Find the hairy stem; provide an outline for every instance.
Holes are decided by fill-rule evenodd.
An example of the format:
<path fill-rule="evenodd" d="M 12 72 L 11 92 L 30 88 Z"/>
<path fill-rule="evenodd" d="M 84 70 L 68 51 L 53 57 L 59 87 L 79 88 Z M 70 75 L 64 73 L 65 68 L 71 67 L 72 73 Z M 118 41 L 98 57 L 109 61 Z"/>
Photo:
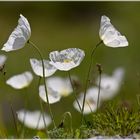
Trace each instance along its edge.
<path fill-rule="evenodd" d="M 80 110 L 81 112 L 82 110 L 82 109 L 76 95 L 76 91 L 73 84 L 71 76 L 70 71 L 68 71 L 68 74 L 71 85 L 74 93 L 74 97 L 77 103 Z M 85 123 L 86 121 L 84 117 Z"/>
<path fill-rule="evenodd" d="M 41 117 L 41 115 L 42 113 L 43 117 L 43 121 L 46 129 L 47 130 L 46 122 L 45 121 L 45 117 L 43 105 L 39 96 L 39 100 L 41 111 L 41 113 L 40 115 L 37 123 L 36 130 L 38 128 Z M 37 87 L 39 88 L 41 81 L 42 76 L 41 78 L 40 76 L 38 82 Z M 47 134 L 47 131 L 46 132 Z"/>
<path fill-rule="evenodd" d="M 93 54 L 94 55 L 96 50 L 101 43 L 102 45 L 102 41 L 101 41 L 94 47 L 96 48 L 93 48 L 91 55 L 91 57 L 88 71 L 87 76 L 85 88 L 83 101 L 82 110 L 81 119 L 81 123 L 83 123 L 83 119 L 84 113 L 83 115 L 85 102 L 86 96 L 86 94 L 89 83 L 89 78 L 91 70 L 93 58 Z"/>
<path fill-rule="evenodd" d="M 29 45 L 30 43 L 31 45 L 38 53 L 41 59 L 43 70 L 43 78 L 45 89 L 47 102 L 48 104 L 50 114 L 54 127 L 55 128 L 56 128 L 56 124 L 55 123 L 53 114 L 51 108 L 49 101 L 48 94 L 47 93 L 47 89 L 45 77 L 45 68 L 43 60 L 43 57 L 41 51 L 39 49 L 33 42 L 29 41 L 28 40 Z"/>

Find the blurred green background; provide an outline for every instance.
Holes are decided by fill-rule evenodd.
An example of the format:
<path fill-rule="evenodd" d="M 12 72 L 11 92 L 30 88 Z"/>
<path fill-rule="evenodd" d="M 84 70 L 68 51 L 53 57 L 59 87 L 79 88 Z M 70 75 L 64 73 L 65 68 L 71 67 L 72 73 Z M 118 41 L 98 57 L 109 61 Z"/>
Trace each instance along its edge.
<path fill-rule="evenodd" d="M 111 23 L 123 34 L 126 36 L 129 42 L 129 46 L 125 48 L 117 48 L 115 49 L 107 47 L 103 45 L 99 47 L 94 57 L 94 71 L 93 76 L 94 78 L 98 76 L 96 65 L 96 63 L 101 63 L 104 73 L 111 74 L 118 67 L 122 66 L 126 70 L 124 82 L 117 97 L 114 98 L 114 101 L 118 101 L 127 100 L 131 102 L 132 106 L 137 107 L 137 102 L 136 95 L 139 94 L 140 88 L 140 2 L 0 2 L 0 46 L 2 47 L 7 40 L 10 34 L 17 25 L 17 23 L 20 13 L 24 15 L 28 20 L 31 26 L 32 34 L 30 40 L 34 42 L 39 47 L 43 54 L 44 58 L 48 59 L 49 52 L 56 50 L 60 50 L 72 47 L 80 48 L 85 51 L 86 55 L 84 60 L 79 67 L 71 70 L 71 74 L 79 77 L 82 85 L 85 84 L 85 80 L 87 73 L 87 68 L 89 64 L 91 49 L 100 41 L 99 36 L 100 19 L 102 15 L 106 15 L 111 19 Z M 38 95 L 38 77 L 34 75 L 34 80 L 28 89 L 19 90 L 15 90 L 5 84 L 5 79 L 7 79 L 13 75 L 21 73 L 27 70 L 32 71 L 29 61 L 31 57 L 39 58 L 38 54 L 30 47 L 27 45 L 22 49 L 7 53 L 1 51 L 0 54 L 5 54 L 9 57 L 6 62 L 6 76 L 0 75 L 0 109 L 1 119 L 5 126 L 9 133 L 13 134 L 15 132 L 10 107 L 10 102 L 11 102 L 15 111 L 16 111 L 24 107 L 28 97 L 28 109 L 33 110 L 40 109 Z M 52 105 L 52 109 L 54 113 L 57 124 L 59 124 L 63 114 L 66 110 L 72 112 L 74 127 L 78 126 L 80 115 L 72 106 L 75 97 L 71 96 L 64 98 L 62 98 L 60 102 Z M 68 72 L 62 72 L 58 71 L 52 76 L 61 76 L 66 77 Z M 13 132 L 9 131 L 13 129 Z"/>

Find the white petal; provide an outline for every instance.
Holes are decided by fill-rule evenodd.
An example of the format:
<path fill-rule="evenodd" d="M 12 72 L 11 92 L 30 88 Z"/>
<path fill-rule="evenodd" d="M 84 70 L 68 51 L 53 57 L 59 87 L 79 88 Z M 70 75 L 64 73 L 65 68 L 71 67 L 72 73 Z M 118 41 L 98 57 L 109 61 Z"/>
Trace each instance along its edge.
<path fill-rule="evenodd" d="M 118 68 L 120 69 L 115 70 L 112 76 L 109 76 L 105 74 L 102 74 L 101 81 L 101 89 L 105 92 L 103 92 L 100 94 L 103 101 L 104 100 L 109 100 L 113 98 L 118 92 L 121 86 L 121 83 L 123 79 L 124 71 L 125 70 Z M 99 82 L 99 77 L 96 82 L 98 86 Z"/>
<path fill-rule="evenodd" d="M 19 18 L 17 27 L 16 27 L 9 37 L 8 41 L 6 42 L 1 50 L 3 50 L 7 52 L 17 50 L 23 48 L 25 44 L 29 39 L 31 35 L 31 29 L 27 19 L 22 15 L 20 15 L 20 18 Z"/>
<path fill-rule="evenodd" d="M 43 114 L 39 111 L 28 111 L 24 109 L 22 110 L 17 111 L 17 116 L 19 121 L 23 123 L 24 123 L 25 126 L 29 128 L 36 129 L 40 129 L 38 130 L 43 129 L 46 127 L 44 126 L 49 126 L 51 122 L 51 120 L 50 116 L 46 115 L 48 114 Z M 44 125 L 43 115 L 44 115 L 45 123 Z"/>
<path fill-rule="evenodd" d="M 51 62 L 50 63 L 56 67 L 58 69 L 63 71 L 67 71 L 75 67 L 79 66 L 85 55 L 84 51 L 80 49 L 74 48 L 68 48 L 70 49 L 63 50 L 59 52 L 58 51 L 54 51 L 49 54 Z"/>
<path fill-rule="evenodd" d="M 55 91 L 61 96 L 66 96 L 70 95 L 73 91 L 72 87 L 71 86 L 70 80 L 67 78 L 55 77 L 51 77 L 47 79 L 47 83 L 48 87 L 49 87 Z"/>
<path fill-rule="evenodd" d="M 61 97 L 57 92 L 52 90 L 51 88 L 47 88 L 47 92 L 50 105 L 51 104 L 55 103 L 59 101 L 60 101 Z M 41 99 L 45 102 L 47 102 L 46 96 L 45 87 L 46 86 L 42 85 L 40 86 L 39 87 L 39 95 Z"/>
<path fill-rule="evenodd" d="M 0 55 L 0 67 L 4 65 L 6 60 L 7 60 L 7 56 L 4 55 Z"/>
<path fill-rule="evenodd" d="M 6 81 L 6 85 L 7 84 L 16 89 L 21 89 L 26 87 L 29 86 L 30 82 L 31 83 L 33 79 L 32 73 L 27 71 L 25 72 L 24 73 L 13 76 Z"/>
<path fill-rule="evenodd" d="M 85 101 L 84 112 L 82 113 L 86 114 L 89 114 L 96 111 L 97 110 L 97 106 L 98 94 L 98 88 L 91 88 L 87 90 L 86 98 Z M 79 103 L 82 109 L 83 102 L 84 94 L 85 93 L 81 93 L 79 98 L 78 99 Z M 76 101 L 74 101 L 73 105 L 76 110 L 80 112 L 81 112 L 79 107 Z M 99 100 L 99 105 L 100 107 L 100 103 L 101 103 Z"/>
<path fill-rule="evenodd" d="M 43 77 L 43 69 L 41 60 L 39 60 L 32 58 L 31 60 L 30 58 L 30 63 L 33 70 L 36 75 L 39 76 Z M 50 61 L 46 60 L 43 60 L 45 68 L 45 77 L 48 77 L 52 75 L 56 72 L 57 69 L 52 65 L 51 66 Z"/>
<path fill-rule="evenodd" d="M 120 32 L 117 31 L 114 26 L 110 23 L 110 19 L 106 16 L 102 16 L 101 19 L 100 29 L 99 34 L 102 41 L 103 39 L 103 41 L 106 46 L 112 47 L 116 48 L 114 47 L 124 47 L 128 46 L 128 42 L 125 36 L 121 35 Z"/>

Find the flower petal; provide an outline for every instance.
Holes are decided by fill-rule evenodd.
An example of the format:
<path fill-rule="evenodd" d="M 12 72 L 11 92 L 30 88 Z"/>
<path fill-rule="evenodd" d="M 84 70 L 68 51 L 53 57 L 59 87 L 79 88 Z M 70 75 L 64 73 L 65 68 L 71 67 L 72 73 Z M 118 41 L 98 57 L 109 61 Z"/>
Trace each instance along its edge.
<path fill-rule="evenodd" d="M 110 19 L 106 16 L 102 16 L 101 18 L 101 22 L 100 27 L 99 35 L 101 39 L 102 41 L 103 39 L 104 44 L 107 46 L 116 48 L 117 47 L 124 47 L 128 46 L 128 42 L 125 36 L 121 35 L 120 32 L 117 31 L 114 26 L 110 23 Z"/>
<path fill-rule="evenodd" d="M 29 128 L 41 130 L 39 129 L 45 129 L 45 126 L 49 126 L 51 122 L 51 120 L 50 116 L 49 116 L 46 114 L 45 113 L 43 114 L 39 111 L 30 111 L 23 109 L 18 111 L 17 112 L 17 117 L 20 122 L 24 123 L 25 126 Z M 44 125 L 43 115 L 44 115 L 45 123 Z"/>
<path fill-rule="evenodd" d="M 1 50 L 3 50 L 7 52 L 17 50 L 23 48 L 25 44 L 29 39 L 31 35 L 31 29 L 27 19 L 22 15 L 20 13 L 20 18 L 19 18 L 17 27 L 16 27 L 9 37 L 8 41 L 6 42 Z"/>
<path fill-rule="evenodd" d="M 55 77 L 51 77 L 47 79 L 47 83 L 48 87 L 49 87 L 55 91 L 61 96 L 67 96 L 73 92 L 73 90 L 71 86 L 70 80 L 67 78 Z"/>
<path fill-rule="evenodd" d="M 84 111 L 83 113 L 85 114 L 89 114 L 96 111 L 97 107 L 98 93 L 98 88 L 94 87 L 96 88 L 89 88 L 87 91 L 85 102 Z M 84 94 L 84 93 L 81 93 L 78 99 L 78 101 L 82 109 L 83 102 Z M 76 101 L 74 101 L 73 105 L 75 109 L 81 113 L 81 111 Z M 100 103 L 101 103 L 99 100 L 99 105 L 100 107 Z"/>
<path fill-rule="evenodd" d="M 55 103 L 59 101 L 60 101 L 61 97 L 57 92 L 52 90 L 51 88 L 47 88 L 47 92 L 50 105 L 51 104 Z M 39 88 L 39 95 L 41 99 L 45 102 L 47 102 L 46 96 L 45 87 L 44 85 L 40 85 Z"/>
<path fill-rule="evenodd" d="M 5 63 L 6 59 L 7 61 L 7 56 L 6 56 L 2 54 L 1 56 L 0 54 L 0 67 L 2 67 Z"/>
<path fill-rule="evenodd" d="M 102 95 L 102 92 L 100 95 L 102 100 L 109 100 L 113 98 L 118 92 L 120 89 L 121 85 L 124 75 L 124 69 L 120 68 L 119 68 L 115 70 L 112 76 L 109 76 L 105 74 L 102 74 L 101 80 L 101 84 L 100 86 L 103 91 L 104 91 Z M 99 82 L 99 77 L 96 82 L 98 86 Z"/>
<path fill-rule="evenodd" d="M 83 59 L 85 55 L 84 51 L 80 49 L 74 48 L 68 48 L 70 49 L 63 50 L 59 52 L 58 51 L 54 51 L 49 54 L 51 62 L 50 63 L 56 67 L 58 69 L 63 71 L 67 71 L 75 67 L 79 66 Z"/>
<path fill-rule="evenodd" d="M 32 73 L 28 71 L 25 72 L 21 74 L 16 75 L 10 78 L 6 81 L 6 85 L 7 84 L 16 89 L 21 89 L 26 87 L 29 86 L 30 82 L 31 83 L 33 79 Z"/>
<path fill-rule="evenodd" d="M 31 60 L 30 58 L 30 63 L 33 70 L 36 75 L 39 76 L 43 77 L 43 69 L 41 60 L 38 60 L 34 58 L 32 58 Z M 50 61 L 46 60 L 43 60 L 45 68 L 45 77 L 48 77 L 52 75 L 56 72 L 57 69 L 52 65 L 51 66 Z"/>

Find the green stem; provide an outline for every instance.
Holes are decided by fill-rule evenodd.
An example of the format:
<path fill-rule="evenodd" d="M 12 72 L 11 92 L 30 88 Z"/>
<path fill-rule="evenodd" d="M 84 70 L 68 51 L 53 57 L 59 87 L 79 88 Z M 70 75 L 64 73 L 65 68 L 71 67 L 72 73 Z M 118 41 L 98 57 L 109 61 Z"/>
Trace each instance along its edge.
<path fill-rule="evenodd" d="M 73 90 L 75 99 L 79 107 L 80 111 L 82 110 L 79 102 L 76 96 L 76 94 L 74 86 L 72 82 L 72 77 L 71 79 L 70 71 L 68 71 L 68 74 L 71 85 Z"/>
<path fill-rule="evenodd" d="M 76 96 L 76 91 L 73 84 L 71 76 L 70 71 L 68 71 L 68 74 L 71 85 L 74 93 L 74 97 L 77 103 L 80 110 L 81 112 L 82 110 L 82 109 L 78 100 Z M 84 117 L 85 123 L 86 121 Z"/>
<path fill-rule="evenodd" d="M 71 135 L 73 133 L 72 124 L 72 116 L 70 112 L 65 112 L 63 115 L 63 121 L 62 122 L 64 123 L 66 119 L 66 116 L 69 116 L 70 120 L 70 127 Z"/>
<path fill-rule="evenodd" d="M 45 117 L 44 110 L 41 99 L 39 96 L 39 100 L 42 116 L 43 114 L 43 119 L 46 130 L 46 134 L 47 132 L 47 128 L 45 120 Z M 39 119 L 37 123 L 36 130 L 38 128 L 40 119 L 41 119 L 41 113 Z M 41 77 L 39 77 L 38 86 L 37 85 L 38 89 L 41 82 Z"/>
<path fill-rule="evenodd" d="M 45 88 L 46 96 L 46 97 L 48 104 L 50 114 L 54 127 L 55 128 L 56 128 L 56 124 L 55 123 L 54 118 L 50 105 L 48 96 L 47 91 L 46 81 L 45 78 L 45 68 L 43 60 L 43 57 L 39 49 L 34 43 L 29 40 L 28 43 L 31 44 L 31 45 L 38 53 L 41 59 L 43 70 L 43 79 Z"/>
<path fill-rule="evenodd" d="M 101 41 L 94 47 L 96 48 L 93 48 L 91 55 L 91 57 L 88 71 L 87 76 L 85 88 L 83 101 L 82 110 L 81 119 L 81 123 L 83 123 L 83 119 L 84 113 L 83 115 L 85 102 L 86 96 L 86 94 L 89 82 L 89 78 L 91 70 L 93 58 L 93 54 L 94 55 L 96 50 L 101 43 L 102 45 L 102 41 Z"/>
<path fill-rule="evenodd" d="M 16 132 L 17 138 L 19 138 L 19 136 L 17 124 L 15 115 L 14 110 L 11 102 L 10 105 L 10 106 L 13 118 L 15 128 Z"/>
<path fill-rule="evenodd" d="M 24 138 L 25 134 L 26 136 L 25 131 L 26 131 L 25 126 L 26 114 L 27 110 L 25 110 L 24 118 L 23 119 L 23 125 L 22 127 L 21 138 L 25 139 Z M 25 98 L 24 96 L 25 100 L 24 104 L 25 108 L 24 106 L 25 109 L 28 107 L 29 100 L 28 95 L 28 88 L 26 86 L 25 91 Z"/>
<path fill-rule="evenodd" d="M 97 110 L 98 112 L 99 104 L 100 100 L 99 102 L 100 96 L 101 84 L 101 72 L 99 72 L 99 88 L 98 93 L 97 106 Z"/>

